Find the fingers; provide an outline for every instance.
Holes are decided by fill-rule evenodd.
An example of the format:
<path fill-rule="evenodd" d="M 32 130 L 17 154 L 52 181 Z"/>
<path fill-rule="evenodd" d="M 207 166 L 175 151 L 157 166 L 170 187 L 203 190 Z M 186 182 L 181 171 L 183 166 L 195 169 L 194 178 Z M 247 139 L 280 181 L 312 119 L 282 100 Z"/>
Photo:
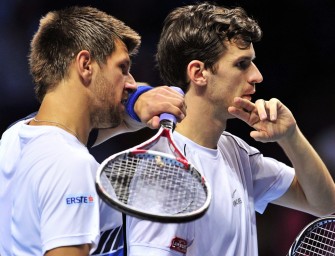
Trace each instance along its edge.
<path fill-rule="evenodd" d="M 156 118 L 152 121 L 151 119 L 158 116 L 162 113 L 169 113 L 174 115 L 177 119 L 179 121 L 183 120 L 186 114 L 186 107 L 183 95 L 173 89 L 166 86 L 160 86 L 152 89 L 144 93 L 140 96 L 136 102 L 134 107 L 135 111 L 142 121 L 142 122 L 146 122 L 149 126 L 156 126 Z"/>
<path fill-rule="evenodd" d="M 267 119 L 266 102 L 265 100 L 261 99 L 260 99 L 256 101 L 255 104 L 260 120 L 265 120 Z"/>
<path fill-rule="evenodd" d="M 158 129 L 160 126 L 160 118 L 157 116 L 155 116 L 147 122 L 147 126 L 152 129 Z"/>
<path fill-rule="evenodd" d="M 245 121 L 248 120 L 250 121 L 251 115 L 252 113 L 257 115 L 259 119 L 259 120 L 263 121 L 266 120 L 275 121 L 277 118 L 277 114 L 279 102 L 279 100 L 275 98 L 270 99 L 269 101 L 265 101 L 264 99 L 259 99 L 254 103 L 248 100 L 238 97 L 237 96 L 234 100 L 234 106 L 229 107 L 228 109 L 229 113 Z"/>
<path fill-rule="evenodd" d="M 251 125 L 251 113 L 256 110 L 255 105 L 255 104 L 248 100 L 239 97 L 235 97 L 237 98 L 234 98 L 234 105 L 229 107 L 228 110 L 229 113 L 239 119 Z"/>
<path fill-rule="evenodd" d="M 293 133 L 297 126 L 295 119 L 290 110 L 276 98 L 272 98 L 267 101 L 263 99 L 260 99 L 253 103 L 249 100 L 238 97 L 234 99 L 233 105 L 228 108 L 229 113 L 242 120 L 246 122 L 250 126 L 254 129 L 249 135 L 257 141 L 264 142 L 270 142 L 279 141 L 286 136 L 288 136 Z"/>
<path fill-rule="evenodd" d="M 238 108 L 234 106 L 230 106 L 228 109 L 228 112 L 232 115 L 241 120 L 247 123 L 248 123 L 250 117 L 250 113 L 244 109 Z"/>
<path fill-rule="evenodd" d="M 159 86 L 161 87 L 157 87 L 152 90 L 153 95 L 152 96 L 152 103 L 156 105 L 154 107 L 152 110 L 152 114 L 154 115 L 158 115 L 162 113 L 168 113 L 172 114 L 176 117 L 178 121 L 181 121 L 186 115 L 186 105 L 184 99 L 184 95 L 169 87 L 165 86 Z"/>
<path fill-rule="evenodd" d="M 277 118 L 277 112 L 278 104 L 278 100 L 274 98 L 273 98 L 268 101 L 263 100 L 265 99 L 260 99 L 255 102 L 255 107 L 256 105 L 257 110 L 260 120 L 265 120 L 269 118 L 271 121 L 275 121 Z"/>
<path fill-rule="evenodd" d="M 271 99 L 270 100 L 268 106 L 270 114 L 270 120 L 273 121 L 277 120 L 279 104 L 279 100 L 278 100 L 274 98 L 273 98 Z"/>

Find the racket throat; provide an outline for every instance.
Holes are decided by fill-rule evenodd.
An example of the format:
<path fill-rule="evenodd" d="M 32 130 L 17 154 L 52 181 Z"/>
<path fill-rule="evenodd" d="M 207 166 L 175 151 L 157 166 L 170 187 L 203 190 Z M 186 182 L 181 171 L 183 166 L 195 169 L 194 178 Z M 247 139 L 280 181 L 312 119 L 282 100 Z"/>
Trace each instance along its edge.
<path fill-rule="evenodd" d="M 169 129 L 173 131 L 174 130 L 176 125 L 175 124 L 173 121 L 169 120 L 168 120 L 164 119 L 166 120 L 161 120 L 160 124 L 165 128 Z"/>

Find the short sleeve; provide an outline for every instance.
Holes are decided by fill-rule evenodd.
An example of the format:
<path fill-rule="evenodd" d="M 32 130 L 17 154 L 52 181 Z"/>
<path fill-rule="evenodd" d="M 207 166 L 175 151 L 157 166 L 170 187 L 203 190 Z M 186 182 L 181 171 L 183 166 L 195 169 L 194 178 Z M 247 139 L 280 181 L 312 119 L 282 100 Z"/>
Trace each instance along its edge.
<path fill-rule="evenodd" d="M 47 167 L 46 174 L 41 177 L 38 187 L 38 197 L 39 212 L 41 220 L 41 238 L 44 252 L 53 248 L 61 246 L 90 243 L 96 244 L 99 234 L 99 203 L 98 196 L 95 189 L 93 171 L 97 166 L 93 160 L 77 152 L 66 152 L 66 150 L 56 157 L 57 161 L 49 165 L 44 163 Z"/>
<path fill-rule="evenodd" d="M 282 196 L 287 190 L 290 186 L 293 180 L 295 173 L 294 169 L 281 162 L 269 157 L 264 157 L 260 154 L 257 158 L 254 158 L 252 163 L 253 164 L 252 168 L 257 171 L 254 172 L 254 187 L 255 209 L 258 212 L 262 214 L 265 210 L 268 204 Z M 256 159 L 258 159 L 257 161 L 253 161 Z"/>

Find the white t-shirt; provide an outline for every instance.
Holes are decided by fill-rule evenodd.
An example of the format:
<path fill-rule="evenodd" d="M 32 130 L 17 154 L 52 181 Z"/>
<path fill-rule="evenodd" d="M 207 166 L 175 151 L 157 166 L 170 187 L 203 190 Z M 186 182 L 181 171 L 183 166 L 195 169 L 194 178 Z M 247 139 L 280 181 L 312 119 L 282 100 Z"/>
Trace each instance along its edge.
<path fill-rule="evenodd" d="M 57 127 L 51 126 L 32 126 L 26 125 L 27 121 L 20 121 L 5 132 L 2 137 L 0 143 L 0 252 L 1 256 L 14 255 L 42 255 L 47 251 L 57 247 L 89 243 L 93 243 L 92 254 L 96 249 L 96 254 L 101 254 L 109 252 L 114 256 L 123 251 L 122 220 L 121 214 L 108 206 L 99 199 L 95 187 L 95 174 L 99 164 L 90 154 L 85 146 L 80 143 L 74 136 Z"/>
<path fill-rule="evenodd" d="M 244 141 L 225 131 L 220 138 L 217 150 L 205 148 L 195 143 L 175 131 L 174 138 L 178 146 L 184 153 L 188 159 L 205 177 L 209 184 L 212 191 L 212 200 L 209 208 L 205 215 L 199 219 L 188 223 L 178 224 L 163 224 L 141 220 L 131 217 L 127 217 L 127 239 L 129 256 L 151 256 L 155 255 L 166 256 L 178 255 L 207 256 L 215 256 L 258 255 L 256 221 L 255 211 L 263 213 L 268 203 L 284 194 L 292 182 L 294 175 L 294 169 L 271 158 L 265 157 L 256 149 L 248 145 Z"/>

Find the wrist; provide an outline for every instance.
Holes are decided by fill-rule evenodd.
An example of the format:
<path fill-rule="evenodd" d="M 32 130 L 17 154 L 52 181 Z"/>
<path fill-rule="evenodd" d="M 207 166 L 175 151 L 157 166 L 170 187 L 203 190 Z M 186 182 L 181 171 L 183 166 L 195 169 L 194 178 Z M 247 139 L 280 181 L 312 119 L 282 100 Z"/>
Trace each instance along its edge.
<path fill-rule="evenodd" d="M 130 95 L 126 104 L 126 111 L 127 113 L 132 119 L 138 121 L 136 122 L 141 122 L 141 120 L 137 114 L 134 109 L 135 104 L 140 95 L 152 89 L 153 89 L 153 87 L 146 85 L 142 85 L 144 86 L 138 86 L 136 91 L 135 91 Z"/>

